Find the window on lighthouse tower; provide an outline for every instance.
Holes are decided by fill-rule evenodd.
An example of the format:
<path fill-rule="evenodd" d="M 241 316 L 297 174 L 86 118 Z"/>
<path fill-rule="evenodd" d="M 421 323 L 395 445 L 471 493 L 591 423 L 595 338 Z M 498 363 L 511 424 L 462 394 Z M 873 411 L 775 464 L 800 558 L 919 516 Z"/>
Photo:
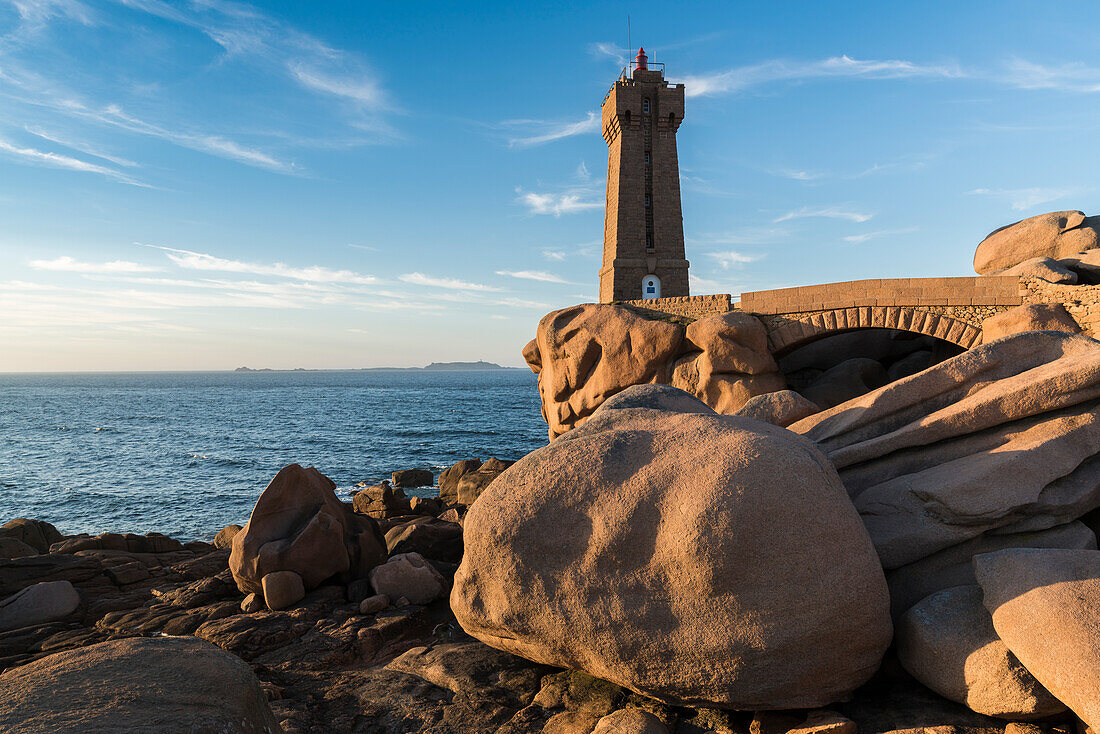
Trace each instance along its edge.
<path fill-rule="evenodd" d="M 650 99 L 646 97 L 643 101 L 643 105 L 642 110 L 644 114 L 650 114 Z"/>

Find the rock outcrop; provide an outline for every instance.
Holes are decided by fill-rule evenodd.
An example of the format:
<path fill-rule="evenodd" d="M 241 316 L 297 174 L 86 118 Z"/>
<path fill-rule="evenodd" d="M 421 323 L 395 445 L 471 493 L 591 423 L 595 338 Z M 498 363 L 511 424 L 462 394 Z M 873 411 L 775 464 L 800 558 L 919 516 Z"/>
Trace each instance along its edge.
<path fill-rule="evenodd" d="M 231 524 L 219 530 L 214 539 L 213 544 L 217 549 L 231 549 L 233 538 L 244 528 L 236 524 Z"/>
<path fill-rule="evenodd" d="M 864 394 L 887 383 L 888 379 L 886 371 L 878 360 L 866 358 L 852 358 L 844 361 L 826 371 L 811 383 L 801 389 L 801 393 L 810 401 L 824 408 L 830 408 Z"/>
<path fill-rule="evenodd" d="M 1041 279 L 1051 283 L 1072 285 L 1078 282 L 1078 274 L 1060 261 L 1047 257 L 1036 257 L 1022 262 L 1010 268 L 990 274 L 1005 275 L 1014 275 L 1020 277 Z"/>
<path fill-rule="evenodd" d="M 744 417 L 765 422 L 784 427 L 816 413 L 820 411 L 820 407 L 800 394 L 792 390 L 781 390 L 774 392 L 755 396 L 749 399 L 735 414 Z"/>
<path fill-rule="evenodd" d="M 974 712 L 1018 721 L 1042 718 L 1065 711 L 1065 706 L 1043 688 L 998 637 L 989 614 L 982 602 L 982 589 L 976 585 L 947 588 L 924 599 L 905 613 L 898 625 L 895 640 L 899 659 L 904 668 L 922 683 L 945 697 L 966 705 Z"/>
<path fill-rule="evenodd" d="M 491 458 L 475 470 L 464 473 L 458 481 L 457 488 L 456 503 L 463 505 L 471 505 L 497 477 L 515 462 Z"/>
<path fill-rule="evenodd" d="M 551 440 L 582 423 L 608 398 L 635 384 L 670 384 L 699 397 L 721 413 L 734 413 L 751 397 L 787 387 L 768 350 L 765 328 L 754 316 L 736 311 L 700 319 L 685 327 L 675 323 L 644 318 L 625 307 L 603 304 L 584 304 L 553 312 L 541 319 L 535 339 L 524 348 L 524 358 L 538 376 L 543 415 L 548 424 Z"/>
<path fill-rule="evenodd" d="M 1003 337 L 1028 331 L 1057 331 L 1069 333 L 1079 333 L 1082 329 L 1061 304 L 1025 304 L 985 319 L 982 324 L 983 341 L 987 343 Z"/>
<path fill-rule="evenodd" d="M 65 580 L 58 580 L 31 585 L 0 601 L 0 632 L 62 619 L 75 611 L 80 603 L 79 595 L 71 583 Z"/>
<path fill-rule="evenodd" d="M 693 350 L 676 360 L 673 366 L 670 384 L 695 396 L 719 413 L 733 414 L 752 397 L 784 389 L 786 385 L 769 350 L 766 331 L 760 321 L 752 315 L 737 311 L 724 314 L 708 317 L 689 324 L 685 331 L 685 345 Z"/>
<path fill-rule="evenodd" d="M 36 555 L 40 553 L 37 549 L 13 537 L 6 537 L 0 536 L 0 558 L 18 558 Z"/>
<path fill-rule="evenodd" d="M 391 477 L 393 486 L 401 488 L 412 487 L 431 487 L 434 481 L 434 475 L 431 470 L 420 468 L 393 471 Z"/>
<path fill-rule="evenodd" d="M 246 662 L 196 638 L 163 637 L 115 640 L 54 654 L 0 674 L 0 730 L 28 734 L 142 732 L 216 732 L 228 734 L 273 734 L 280 730 L 257 679 Z"/>
<path fill-rule="evenodd" d="M 376 567 L 370 574 L 371 584 L 376 593 L 397 601 L 403 599 L 412 604 L 427 604 L 443 596 L 446 591 L 446 584 L 441 574 L 418 553 L 411 552 L 393 556 L 387 562 Z"/>
<path fill-rule="evenodd" d="M 388 481 L 383 480 L 380 484 L 362 487 L 353 497 L 353 508 L 356 513 L 379 519 L 395 516 L 400 516 L 412 514 L 411 502 L 402 489 L 395 487 Z"/>
<path fill-rule="evenodd" d="M 302 578 L 305 589 L 309 590 L 334 577 L 344 582 L 365 577 L 372 568 L 387 559 L 385 541 L 374 519 L 353 513 L 334 493 L 335 484 L 316 469 L 291 464 L 280 471 L 261 494 L 245 527 L 233 538 L 229 569 L 242 593 L 262 593 L 262 580 L 267 574 L 278 571 L 293 571 Z"/>
<path fill-rule="evenodd" d="M 1035 216 L 1000 228 L 989 234 L 977 247 L 974 258 L 974 270 L 980 274 L 990 274 L 1008 269 L 1037 257 L 1045 257 L 1057 260 L 1088 250 L 1096 248 L 1100 245 L 1100 217 L 1087 217 L 1080 211 L 1061 211 Z"/>
<path fill-rule="evenodd" d="M 885 568 L 895 569 L 988 532 L 1006 533 L 1039 531 L 1072 521 L 1100 504 L 1100 343 L 1085 336 L 1051 332 L 1026 332 L 983 345 L 911 376 L 791 425 L 790 429 L 813 439 L 829 456 L 863 518 Z"/>
<path fill-rule="evenodd" d="M 580 670 L 666 702 L 744 709 L 801 708 L 826 704 L 849 693 L 872 676 L 891 637 L 886 586 L 872 546 L 831 465 L 813 444 L 777 427 L 744 418 L 721 416 L 679 390 L 661 386 L 635 386 L 606 401 L 584 425 L 523 458 L 498 478 L 470 509 L 465 519 L 465 554 L 455 578 L 450 604 L 464 630 L 491 645 L 541 663 Z"/>
<path fill-rule="evenodd" d="M 458 461 L 439 475 L 438 483 L 441 504 L 452 505 L 458 503 L 458 483 L 465 474 L 477 471 L 483 465 L 480 459 L 475 458 Z"/>
<path fill-rule="evenodd" d="M 996 633 L 1025 667 L 1041 684 L 1093 729 L 1100 727 L 1100 618 L 1100 551 L 1044 549 L 1010 549 L 978 556 L 974 560 L 975 573 L 982 588 L 984 603 L 990 613 Z"/>
<path fill-rule="evenodd" d="M 63 540 L 63 536 L 53 525 L 45 521 L 22 518 L 16 518 L 5 523 L 0 529 L 0 537 L 13 538 L 33 548 L 39 553 L 46 553 L 50 551 L 50 546 Z"/>

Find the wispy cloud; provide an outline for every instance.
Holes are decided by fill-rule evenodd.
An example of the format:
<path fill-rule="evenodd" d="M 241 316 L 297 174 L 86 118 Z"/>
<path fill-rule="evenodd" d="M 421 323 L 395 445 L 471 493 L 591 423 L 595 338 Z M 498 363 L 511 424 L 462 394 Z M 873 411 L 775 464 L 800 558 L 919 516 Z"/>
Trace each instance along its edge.
<path fill-rule="evenodd" d="M 840 219 L 860 223 L 870 220 L 874 215 L 834 206 L 828 207 L 804 207 L 788 212 L 773 220 L 774 223 L 807 218 L 825 218 Z"/>
<path fill-rule="evenodd" d="M 415 285 L 443 288 L 454 290 L 459 290 L 489 292 L 498 292 L 504 289 L 483 284 L 470 282 L 448 277 L 436 277 L 423 274 L 419 272 L 414 272 L 400 275 L 398 280 Z"/>
<path fill-rule="evenodd" d="M 306 89 L 347 99 L 377 109 L 388 108 L 388 101 L 374 74 L 354 55 L 333 47 L 310 35 L 265 14 L 252 6 L 223 0 L 203 0 L 180 8 L 157 0 L 118 0 L 124 4 L 148 13 L 198 30 L 224 49 L 228 57 L 244 57 L 268 63 L 272 69 L 281 69 L 294 81 Z"/>
<path fill-rule="evenodd" d="M 926 167 L 929 159 L 936 156 L 924 154 L 903 156 L 897 160 L 880 163 L 876 163 L 853 172 L 835 172 L 794 168 L 790 168 L 767 170 L 770 174 L 793 180 L 809 183 L 822 181 L 826 179 L 852 180 L 887 172 L 915 171 Z"/>
<path fill-rule="evenodd" d="M 882 230 L 843 237 L 844 241 L 857 244 L 882 237 L 909 233 L 917 231 L 918 227 L 909 227 L 909 228 L 886 230 Z"/>
<path fill-rule="evenodd" d="M 1092 67 L 1079 62 L 1057 65 L 1043 65 L 1014 57 L 1008 64 L 1008 72 L 1004 80 L 1013 86 L 1025 89 L 1047 89 L 1071 92 L 1090 93 L 1100 92 L 1100 67 Z"/>
<path fill-rule="evenodd" d="M 1012 210 L 1022 211 L 1074 195 L 1080 192 L 1074 189 L 1033 187 L 1032 188 L 1004 189 L 978 188 L 965 193 L 972 195 L 986 195 L 1009 200 Z"/>
<path fill-rule="evenodd" d="M 634 52 L 628 49 L 622 48 L 611 42 L 596 42 L 589 45 L 589 51 L 593 56 L 614 59 L 621 66 L 625 66 Z"/>
<path fill-rule="evenodd" d="M 616 43 L 603 41 L 589 44 L 589 53 L 598 58 L 610 58 L 615 60 L 620 66 L 624 66 L 633 59 L 637 51 L 637 46 L 630 48 L 620 47 Z M 657 56 L 665 52 L 687 47 L 696 48 L 703 44 L 722 37 L 725 33 L 716 31 L 678 41 L 657 46 L 646 44 L 647 53 L 651 61 L 657 60 Z"/>
<path fill-rule="evenodd" d="M 738 228 L 716 233 L 704 233 L 696 237 L 688 238 L 690 243 L 704 246 L 711 245 L 761 245 L 781 241 L 791 235 L 786 227 L 766 226 L 744 226 Z"/>
<path fill-rule="evenodd" d="M 545 259 L 557 262 L 564 262 L 567 258 L 567 253 L 563 251 L 551 250 L 543 250 L 542 255 Z"/>
<path fill-rule="evenodd" d="M 4 69 L 0 68 L 0 78 L 13 83 L 27 93 L 21 101 L 52 110 L 68 117 L 116 128 L 166 141 L 175 145 L 281 173 L 301 173 L 300 167 L 292 161 L 278 159 L 272 154 L 219 135 L 196 132 L 155 124 L 129 114 L 119 105 L 114 103 L 98 106 L 87 103 L 67 94 L 61 95 L 51 94 L 49 89 L 32 89 L 31 79 L 20 79 L 4 74 Z M 115 171 L 116 177 L 124 175 Z"/>
<path fill-rule="evenodd" d="M 569 191 L 561 193 L 548 193 L 526 192 L 517 187 L 517 201 L 527 207 L 530 213 L 539 215 L 550 214 L 557 216 L 600 208 L 604 207 L 604 202 L 596 198 L 592 191 Z"/>
<path fill-rule="evenodd" d="M 535 132 L 531 135 L 511 137 L 508 142 L 509 146 L 515 148 L 527 148 L 578 135 L 594 133 L 599 133 L 601 126 L 601 118 L 598 112 L 588 111 L 583 119 L 572 121 L 518 120 L 505 121 L 502 125 L 506 127 L 521 127 Z"/>
<path fill-rule="evenodd" d="M 42 151 L 34 148 L 20 147 L 0 139 L 0 152 L 17 159 L 31 164 L 101 175 L 121 183 L 143 187 L 147 185 L 118 170 L 65 155 Z"/>
<path fill-rule="evenodd" d="M 519 279 L 561 284 L 575 284 L 554 274 L 543 271 L 521 270 L 523 271 L 512 271 L 498 270 L 495 274 Z"/>
<path fill-rule="evenodd" d="M 12 103 L 4 116 L 21 124 L 26 118 L 16 105 L 50 111 L 60 116 L 47 126 L 66 130 L 63 136 L 28 128 L 33 133 L 122 167 L 130 162 L 66 140 L 73 122 L 91 123 L 154 138 L 188 149 L 284 174 L 302 174 L 304 170 L 287 149 L 315 147 L 296 131 L 306 128 L 297 110 L 309 109 L 308 128 L 329 127 L 316 138 L 345 140 L 344 145 L 361 145 L 399 138 L 382 117 L 397 110 L 376 73 L 360 55 L 336 48 L 252 6 L 226 0 L 171 4 L 160 0 L 121 0 L 93 11 L 79 0 L 11 0 L 19 13 L 18 44 L 10 33 L 0 45 L 0 90 Z M 212 129 L 211 121 L 187 112 L 196 107 L 173 91 L 171 98 L 130 68 L 113 68 L 109 53 L 94 74 L 86 69 L 64 69 L 51 62 L 60 33 L 83 33 L 72 42 L 105 47 L 121 44 L 117 58 L 126 59 L 155 47 L 168 63 L 199 65 L 187 76 L 194 84 L 211 84 L 197 91 L 211 101 L 224 91 L 204 80 L 216 77 L 208 71 L 236 65 L 234 82 L 242 89 L 233 102 L 246 99 L 251 83 L 240 80 L 239 71 L 259 80 L 264 92 L 255 105 L 223 105 L 228 114 L 218 114 L 221 129 Z M 195 56 L 210 46 L 195 42 L 197 33 L 215 43 L 216 57 L 196 60 Z M 328 103 L 314 99 L 303 105 L 303 91 L 331 99 Z M 195 31 L 191 34 L 168 31 L 162 21 Z M 236 111 L 256 110 L 254 118 L 231 116 Z M 273 120 L 284 120 L 284 129 L 273 129 Z M 264 104 L 277 112 L 265 115 Z M 72 20 L 86 27 L 74 30 Z"/>
<path fill-rule="evenodd" d="M 739 93 L 768 83 L 834 78 L 888 79 L 911 78 L 952 79 L 967 76 L 957 65 L 943 64 L 922 64 L 904 60 L 860 60 L 843 55 L 814 61 L 770 60 L 756 64 L 737 67 L 726 71 L 685 77 L 685 94 L 690 97 Z"/>
<path fill-rule="evenodd" d="M 179 267 L 194 270 L 243 273 L 270 276 L 322 283 L 340 283 L 362 285 L 371 285 L 379 282 L 376 277 L 345 270 L 335 270 L 321 266 L 295 267 L 279 262 L 268 264 L 226 259 L 204 253 L 155 245 L 142 245 L 163 251 L 172 262 Z"/>
<path fill-rule="evenodd" d="M 92 263 L 79 261 L 70 256 L 61 256 L 51 260 L 32 260 L 27 264 L 32 268 L 40 270 L 96 274 L 120 274 L 157 272 L 163 269 L 128 261 L 118 260 L 108 262 Z"/>
<path fill-rule="evenodd" d="M 122 167 L 137 167 L 137 162 L 102 151 L 85 142 L 71 139 L 54 132 L 49 132 L 35 127 L 27 126 L 23 128 L 29 133 L 43 139 L 109 162 Z"/>
<path fill-rule="evenodd" d="M 791 169 L 781 169 L 774 172 L 776 175 L 798 181 L 812 181 L 820 179 L 826 176 L 827 174 L 820 172 Z"/>
<path fill-rule="evenodd" d="M 717 252 L 707 253 L 709 257 L 715 260 L 725 269 L 755 262 L 763 258 L 762 254 L 749 254 L 736 251 L 726 251 L 724 252 Z"/>
<path fill-rule="evenodd" d="M 344 98 L 380 109 L 388 107 L 386 95 L 376 81 L 366 76 L 349 77 L 340 77 L 316 69 L 308 68 L 304 63 L 290 63 L 288 67 L 294 80 L 312 90 Z"/>
<path fill-rule="evenodd" d="M 94 13 L 88 6 L 77 0 L 10 0 L 21 20 L 33 26 L 39 26 L 54 18 L 62 18 L 79 22 L 84 25 L 92 25 L 94 21 Z"/>

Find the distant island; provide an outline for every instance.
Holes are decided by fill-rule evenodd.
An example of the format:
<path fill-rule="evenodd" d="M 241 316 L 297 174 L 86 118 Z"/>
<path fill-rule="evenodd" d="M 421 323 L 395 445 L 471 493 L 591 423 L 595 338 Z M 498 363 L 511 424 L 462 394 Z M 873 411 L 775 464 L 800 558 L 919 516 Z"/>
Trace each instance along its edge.
<path fill-rule="evenodd" d="M 383 367 L 361 368 L 354 371 L 388 370 L 410 370 L 419 371 L 423 370 L 440 371 L 474 371 L 497 370 L 512 370 L 524 368 L 502 366 L 498 364 L 478 360 L 474 362 L 433 362 L 425 367 Z M 297 368 L 290 370 L 279 370 L 268 368 L 252 368 L 245 366 L 241 366 L 232 371 L 237 372 L 290 372 L 335 371 L 352 371 L 350 370 L 328 370 Z"/>
<path fill-rule="evenodd" d="M 459 371 L 490 370 L 509 369 L 496 364 L 483 361 L 475 362 L 433 362 L 422 369 L 428 370 Z"/>

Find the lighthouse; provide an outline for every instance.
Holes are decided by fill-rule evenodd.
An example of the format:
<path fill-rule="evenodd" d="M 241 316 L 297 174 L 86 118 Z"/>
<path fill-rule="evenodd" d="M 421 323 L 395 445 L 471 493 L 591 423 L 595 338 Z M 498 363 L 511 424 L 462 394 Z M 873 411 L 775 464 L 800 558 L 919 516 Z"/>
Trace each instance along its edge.
<path fill-rule="evenodd" d="M 684 117 L 684 88 L 682 84 L 670 84 L 664 78 L 663 64 L 653 64 L 641 47 L 634 61 L 611 87 L 602 105 L 602 132 L 609 149 L 607 177 L 603 258 L 600 274 L 600 302 L 689 296 L 688 267 L 685 252 L 676 142 L 676 133 Z"/>

